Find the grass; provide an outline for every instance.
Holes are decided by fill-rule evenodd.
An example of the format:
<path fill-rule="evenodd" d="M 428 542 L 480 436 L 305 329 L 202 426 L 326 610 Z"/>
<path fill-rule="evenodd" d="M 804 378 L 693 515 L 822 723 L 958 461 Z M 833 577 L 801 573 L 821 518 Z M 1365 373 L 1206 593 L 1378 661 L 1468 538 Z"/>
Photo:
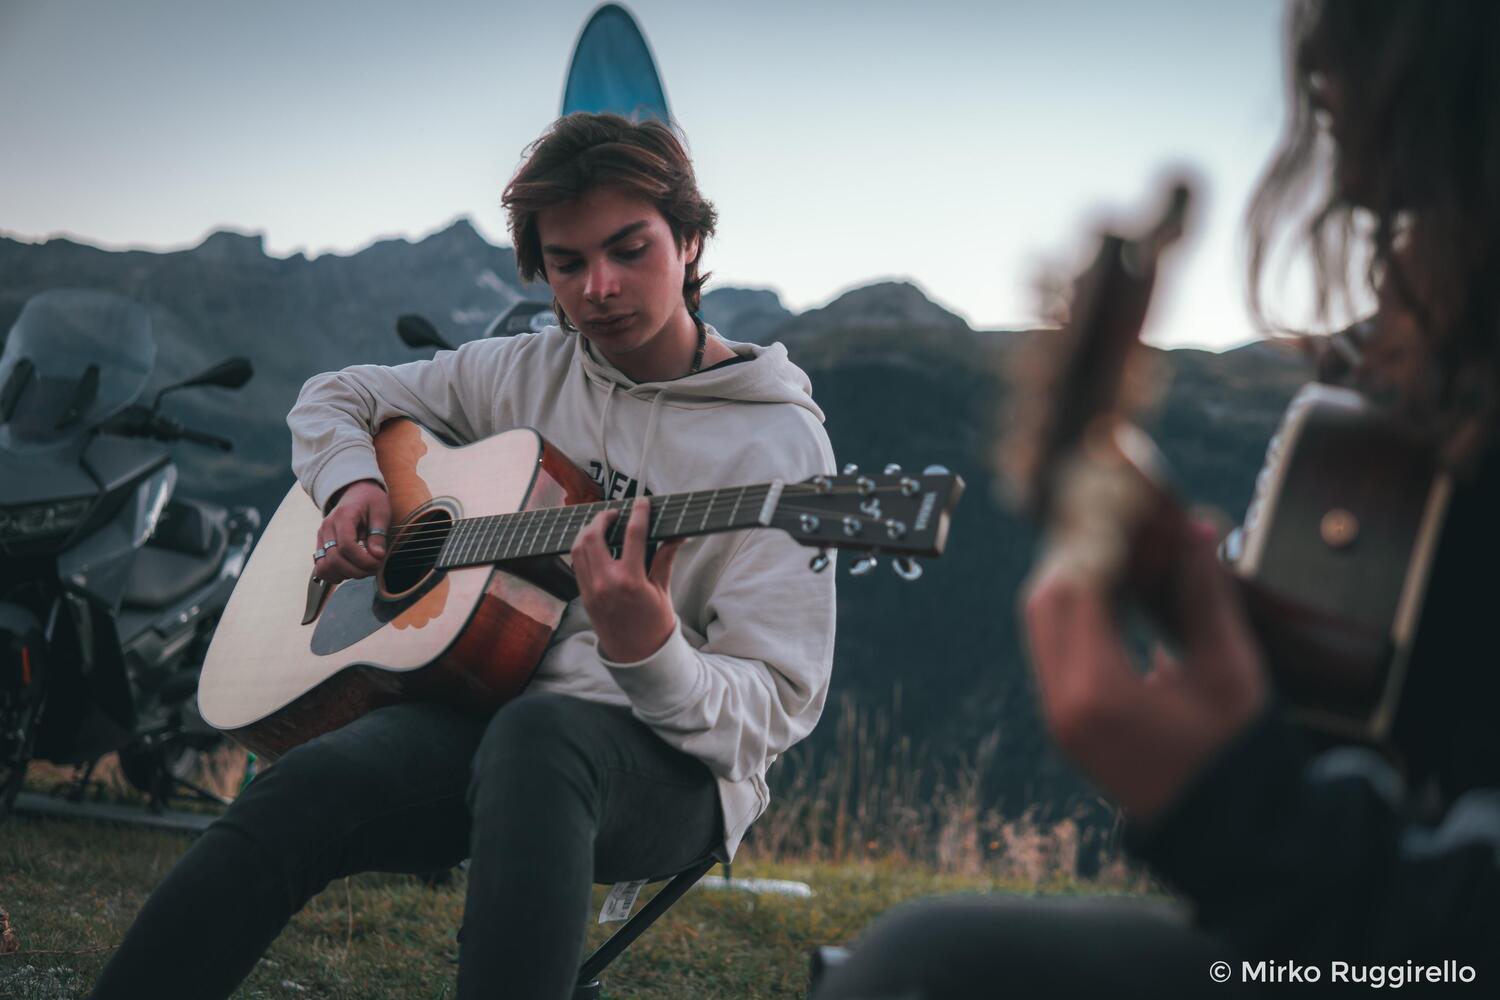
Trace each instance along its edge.
<path fill-rule="evenodd" d="M 903 901 L 943 893 L 978 891 L 1022 894 L 1154 892 L 1152 884 L 1109 848 L 1092 879 L 1078 878 L 1080 847 L 1100 846 L 1071 819 L 1042 824 L 1031 814 L 1007 818 L 984 806 L 978 789 L 995 748 L 989 740 L 955 770 L 924 773 L 923 754 L 895 736 L 888 716 L 843 706 L 835 749 L 818 759 L 798 747 L 781 767 L 771 810 L 755 824 L 734 866 L 734 876 L 790 879 L 810 884 L 812 899 L 693 889 L 605 971 L 605 996 L 690 1000 L 804 997 L 810 951 L 820 945 L 846 943 L 881 913 Z M 12 817 L 0 829 L 0 909 L 8 912 L 20 949 L 0 955 L 0 1000 L 83 997 L 146 898 L 190 842 L 185 834 L 66 820 Z M 235 996 L 241 998 L 386 1000 L 453 996 L 465 879 L 433 889 L 410 877 L 371 874 L 340 881 L 315 898 L 281 935 Z M 243 756 L 228 750 L 205 765 L 200 781 L 232 794 L 243 770 Z M 94 773 L 90 796 L 110 800 L 140 800 L 109 760 Z M 35 764 L 27 784 L 36 791 L 55 787 L 68 772 Z M 591 947 L 616 928 L 590 924 Z M 606 890 L 598 888 L 595 914 Z"/>
<path fill-rule="evenodd" d="M 940 892 L 975 890 L 1028 893 L 1086 889 L 1064 881 L 1039 887 L 1002 879 L 938 874 L 902 863 L 779 863 L 750 859 L 735 863 L 734 875 L 792 879 L 809 883 L 816 894 L 810 899 L 693 890 L 605 972 L 606 994 L 615 997 L 720 998 L 802 997 L 806 989 L 808 952 L 816 945 L 847 942 L 880 913 L 903 900 Z M 0 957 L 0 996 L 28 1000 L 83 996 L 148 893 L 188 844 L 186 835 L 73 821 L 14 818 L 6 824 L 0 855 L 0 905 L 10 912 L 21 950 Z M 435 890 L 405 876 L 365 875 L 333 884 L 296 917 L 236 995 L 242 998 L 440 998 L 452 996 L 464 879 Z M 592 927 L 591 944 L 603 938 L 606 928 Z"/>

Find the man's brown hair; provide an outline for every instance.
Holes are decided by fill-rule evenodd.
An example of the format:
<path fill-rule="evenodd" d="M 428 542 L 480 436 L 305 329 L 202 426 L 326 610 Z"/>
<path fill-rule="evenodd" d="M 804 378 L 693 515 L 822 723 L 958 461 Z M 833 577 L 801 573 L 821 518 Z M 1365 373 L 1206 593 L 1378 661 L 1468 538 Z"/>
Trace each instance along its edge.
<path fill-rule="evenodd" d="M 525 161 L 505 189 L 502 198 L 521 276 L 524 281 L 547 278 L 536 217 L 541 210 L 579 199 L 594 188 L 607 187 L 651 201 L 665 218 L 680 249 L 696 237 L 700 243 L 697 257 L 685 267 L 683 294 L 689 313 L 698 314 L 702 287 L 708 275 L 700 271 L 704 243 L 715 231 L 717 214 L 712 204 L 701 196 L 686 148 L 672 128 L 656 120 L 633 123 L 618 115 L 577 112 L 558 120 L 526 150 Z M 572 329 L 571 322 L 554 299 L 554 308 L 565 327 Z"/>

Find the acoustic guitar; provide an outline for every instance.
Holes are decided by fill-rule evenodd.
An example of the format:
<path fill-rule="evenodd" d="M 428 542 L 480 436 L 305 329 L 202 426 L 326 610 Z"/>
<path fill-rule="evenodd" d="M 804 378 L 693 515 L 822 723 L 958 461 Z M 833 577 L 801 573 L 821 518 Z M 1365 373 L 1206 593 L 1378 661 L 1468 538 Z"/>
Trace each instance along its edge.
<path fill-rule="evenodd" d="M 1336 739 L 1366 743 L 1386 750 L 1452 490 L 1451 478 L 1436 462 L 1434 449 L 1391 412 L 1350 388 L 1310 382 L 1296 395 L 1272 441 L 1243 524 L 1220 547 L 1226 570 L 1234 575 L 1281 702 L 1292 719 Z M 1177 185 L 1158 223 L 1140 238 L 1105 234 L 1094 262 L 1075 283 L 1066 321 L 1058 331 L 1041 334 L 1012 391 L 1016 404 L 996 458 L 1013 500 L 1047 525 L 1049 544 L 1117 587 L 1123 604 L 1136 608 L 1168 640 L 1175 630 L 1169 568 L 1182 540 L 1187 514 L 1170 486 L 1164 459 L 1132 419 L 1142 394 L 1130 388 L 1160 257 L 1180 234 L 1190 199 L 1187 185 Z"/>
<path fill-rule="evenodd" d="M 329 586 L 308 571 L 308 556 L 323 516 L 299 485 L 291 489 L 267 526 L 230 598 L 203 665 L 198 703 L 203 719 L 268 760 L 381 706 L 409 700 L 438 700 L 478 714 L 491 713 L 525 688 L 576 590 L 566 556 L 580 531 L 603 509 L 621 510 L 609 542 L 622 541 L 631 501 L 601 502 L 593 480 L 532 429 L 514 429 L 462 447 L 450 447 L 415 422 L 401 418 L 384 424 L 373 441 L 393 509 L 386 556 L 376 575 Z M 819 549 L 809 565 L 816 572 L 828 567 L 828 549 L 860 550 L 854 573 L 869 573 L 881 553 L 892 555 L 898 576 L 914 581 L 922 572 L 914 557 L 937 557 L 945 547 L 952 509 L 962 495 L 963 479 L 937 467 L 911 476 L 890 465 L 882 475 L 860 475 L 855 468 L 797 483 L 774 482 L 652 497 L 648 538 L 654 542 L 719 532 L 769 528 L 785 531 L 802 544 Z"/>

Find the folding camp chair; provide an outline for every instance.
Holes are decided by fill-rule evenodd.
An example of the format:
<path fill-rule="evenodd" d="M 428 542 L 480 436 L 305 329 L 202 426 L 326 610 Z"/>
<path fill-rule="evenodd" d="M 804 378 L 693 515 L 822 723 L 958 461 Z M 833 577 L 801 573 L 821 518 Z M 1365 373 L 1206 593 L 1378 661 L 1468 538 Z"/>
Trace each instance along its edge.
<path fill-rule="evenodd" d="M 603 993 L 598 974 L 674 904 L 718 862 L 710 859 L 678 873 L 610 937 L 605 941 L 581 964 L 573 1000 L 598 1000 Z"/>

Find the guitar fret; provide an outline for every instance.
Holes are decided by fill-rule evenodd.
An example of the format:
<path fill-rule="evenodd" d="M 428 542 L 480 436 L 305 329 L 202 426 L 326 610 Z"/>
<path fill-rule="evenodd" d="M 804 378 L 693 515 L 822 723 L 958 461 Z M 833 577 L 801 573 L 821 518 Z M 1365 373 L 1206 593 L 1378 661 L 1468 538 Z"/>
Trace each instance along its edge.
<path fill-rule="evenodd" d="M 498 547 L 498 554 L 501 562 L 515 557 L 518 537 L 524 523 L 524 511 L 509 512 L 505 517 L 505 527 L 502 533 L 503 542 Z"/>
<path fill-rule="evenodd" d="M 535 511 L 526 511 L 527 524 L 522 533 L 522 542 L 517 555 L 526 558 L 535 554 L 533 547 L 537 531 L 540 527 L 540 523 Z"/>
<path fill-rule="evenodd" d="M 481 537 L 479 552 L 482 561 L 487 562 L 494 561 L 492 556 L 494 536 L 498 530 L 498 523 L 496 517 L 488 516 L 482 519 Z"/>
<path fill-rule="evenodd" d="M 570 549 L 577 539 L 578 535 L 588 518 L 588 511 L 593 504 L 579 504 L 569 508 L 566 517 L 566 540 Z"/>
<path fill-rule="evenodd" d="M 573 526 L 573 521 L 576 514 L 576 507 L 570 506 L 562 509 L 560 517 L 560 529 L 558 543 L 559 554 L 563 554 L 570 550 L 575 536 Z"/>
<path fill-rule="evenodd" d="M 469 519 L 468 535 L 470 540 L 467 561 L 471 564 L 476 564 L 482 561 L 480 557 L 482 553 L 483 527 L 482 521 L 478 519 Z"/>
<path fill-rule="evenodd" d="M 720 491 L 716 488 L 710 495 L 699 527 L 699 531 L 704 531 L 707 527 L 714 504 Z"/>
<path fill-rule="evenodd" d="M 451 535 L 455 564 L 460 566 L 465 564 L 465 552 L 467 540 L 468 526 L 467 522 L 461 520 L 454 523 Z"/>
<path fill-rule="evenodd" d="M 648 518 L 647 533 L 648 541 L 658 541 L 657 535 L 662 517 L 664 516 L 666 504 L 670 498 L 666 498 L 660 503 L 652 502 Z"/>
<path fill-rule="evenodd" d="M 524 511 L 517 511 L 512 515 L 513 523 L 510 534 L 510 538 L 507 544 L 507 552 L 508 558 L 516 558 L 522 554 L 522 543 L 527 523 Z"/>
<path fill-rule="evenodd" d="M 680 495 L 682 499 L 682 505 L 681 509 L 678 513 L 677 521 L 673 531 L 674 535 L 680 534 L 682 520 L 687 511 L 688 501 L 693 494 L 689 493 Z"/>
<path fill-rule="evenodd" d="M 729 515 L 727 525 L 733 527 L 738 510 L 743 499 L 748 486 L 742 486 L 739 491 Z"/>
<path fill-rule="evenodd" d="M 496 562 L 502 562 L 505 558 L 505 536 L 517 525 L 513 514 L 500 514 L 495 519 L 495 543 L 490 549 L 489 556 Z"/>
<path fill-rule="evenodd" d="M 470 520 L 468 529 L 466 533 L 469 540 L 466 561 L 471 564 L 479 563 L 482 549 L 483 525 L 479 520 Z"/>
<path fill-rule="evenodd" d="M 537 552 L 552 552 L 552 532 L 557 530 L 556 522 L 558 518 L 558 512 L 554 506 L 543 512 L 541 519 L 547 527 L 547 533 L 541 540 L 541 548 Z"/>
<path fill-rule="evenodd" d="M 514 513 L 508 513 L 496 516 L 497 528 L 490 554 L 494 562 L 504 561 L 506 549 L 506 538 L 514 526 Z"/>

